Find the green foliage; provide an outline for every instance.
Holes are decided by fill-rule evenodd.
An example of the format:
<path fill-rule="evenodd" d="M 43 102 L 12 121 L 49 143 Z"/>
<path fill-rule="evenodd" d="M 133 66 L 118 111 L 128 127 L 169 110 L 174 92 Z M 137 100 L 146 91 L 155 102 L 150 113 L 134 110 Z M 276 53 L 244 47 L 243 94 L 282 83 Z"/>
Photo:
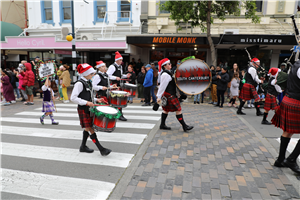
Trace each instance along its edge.
<path fill-rule="evenodd" d="M 175 21 L 176 26 L 181 22 L 186 22 L 184 23 L 190 22 L 192 27 L 200 26 L 200 27 L 203 32 L 206 31 L 206 23 L 213 24 L 213 19 L 217 18 L 224 21 L 227 16 L 231 15 L 236 16 L 240 16 L 241 8 L 246 8 L 245 19 L 252 19 L 252 23 L 260 23 L 260 18 L 255 15 L 256 11 L 256 6 L 255 1 L 248 0 L 238 1 L 211 1 L 211 9 L 208 9 L 208 1 L 200 1 L 167 1 L 159 5 L 159 10 L 165 10 L 170 12 L 170 18 Z M 210 19 L 208 22 L 208 17 Z"/>

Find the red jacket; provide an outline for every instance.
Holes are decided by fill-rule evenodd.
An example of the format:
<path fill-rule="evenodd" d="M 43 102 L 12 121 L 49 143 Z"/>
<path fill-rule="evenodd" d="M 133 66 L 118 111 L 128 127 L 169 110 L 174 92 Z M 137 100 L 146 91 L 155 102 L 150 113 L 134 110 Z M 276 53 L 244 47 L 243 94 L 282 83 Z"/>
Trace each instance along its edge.
<path fill-rule="evenodd" d="M 35 82 L 35 76 L 32 70 L 32 67 L 30 63 L 26 63 L 24 64 L 26 68 L 26 72 L 21 75 L 25 77 L 24 78 L 23 85 L 26 86 L 33 86 Z"/>

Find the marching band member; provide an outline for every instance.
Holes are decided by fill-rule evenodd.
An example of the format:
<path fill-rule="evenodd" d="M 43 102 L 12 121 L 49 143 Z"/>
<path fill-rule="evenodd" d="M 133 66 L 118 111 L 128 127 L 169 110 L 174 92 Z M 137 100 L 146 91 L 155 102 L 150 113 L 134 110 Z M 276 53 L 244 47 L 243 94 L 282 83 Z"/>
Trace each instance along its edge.
<path fill-rule="evenodd" d="M 168 130 L 172 129 L 170 127 L 166 126 L 165 122 L 169 112 L 176 112 L 176 117 L 181 124 L 185 132 L 194 128 L 193 126 L 189 126 L 184 122 L 182 114 L 181 109 L 180 103 L 177 97 L 176 85 L 175 80 L 173 76 L 173 73 L 170 71 L 172 67 L 169 59 L 168 58 L 164 58 L 158 62 L 159 66 L 159 72 L 160 72 L 162 68 L 163 70 L 160 77 L 160 86 L 157 93 L 157 102 L 160 103 L 162 98 L 163 97 L 167 98 L 167 105 L 163 106 L 162 105 L 163 110 L 161 120 L 160 129 Z"/>
<path fill-rule="evenodd" d="M 89 107 L 93 107 L 94 105 L 92 101 L 92 85 L 91 80 L 95 73 L 96 72 L 93 67 L 86 63 L 82 64 L 79 64 L 77 68 L 78 72 L 82 77 L 75 84 L 71 96 L 71 101 L 78 104 L 77 108 L 81 127 L 84 128 L 83 135 L 82 143 L 79 150 L 81 152 L 91 153 L 95 150 L 89 149 L 86 145 L 87 139 L 89 136 L 98 148 L 102 156 L 106 156 L 110 154 L 111 150 L 103 147 L 98 140 L 95 132 L 93 128 L 92 129 L 93 123 L 93 118 L 90 114 Z M 102 99 L 95 99 L 98 103 L 102 102 Z M 90 131 L 91 135 L 88 135 Z"/>
<path fill-rule="evenodd" d="M 278 110 L 276 112 L 274 116 L 271 121 L 275 126 L 282 129 L 283 131 L 281 138 L 279 153 L 278 159 L 275 161 L 274 166 L 279 167 L 289 167 L 293 171 L 298 174 L 300 174 L 300 169 L 297 163 L 297 159 L 300 153 L 300 139 L 294 149 L 287 159 L 285 159 L 286 150 L 291 138 L 294 134 L 300 134 L 300 61 L 298 60 L 293 66 L 288 76 L 286 94 L 283 99 Z"/>
<path fill-rule="evenodd" d="M 276 103 L 276 98 L 278 95 L 278 94 L 282 92 L 281 88 L 280 86 L 276 84 L 276 78 L 278 74 L 281 70 L 277 68 L 272 68 L 269 70 L 270 78 L 268 84 L 267 94 L 266 95 L 264 108 L 265 110 L 262 122 L 261 123 L 261 124 L 270 125 L 272 124 L 268 121 L 267 120 L 268 112 L 271 110 L 277 110 L 278 106 L 277 101 Z"/>
<path fill-rule="evenodd" d="M 245 77 L 246 83 L 244 83 L 244 84 L 241 91 L 239 95 L 239 98 L 243 101 L 241 101 L 238 109 L 237 114 L 242 115 L 246 115 L 242 110 L 246 100 L 256 99 L 255 100 L 256 115 L 259 116 L 263 115 L 263 114 L 260 110 L 258 105 L 259 97 L 256 90 L 256 88 L 257 84 L 262 83 L 262 80 L 259 79 L 257 74 L 257 70 L 256 70 L 259 66 L 260 65 L 260 61 L 256 58 L 253 58 L 250 63 L 250 65 L 247 71 L 247 73 Z"/>
<path fill-rule="evenodd" d="M 107 69 L 107 74 L 108 74 L 110 81 L 111 79 L 113 84 L 117 84 L 117 86 L 120 86 L 120 82 L 121 78 L 129 78 L 130 76 L 130 74 L 123 74 L 122 67 L 121 63 L 122 65 L 123 58 L 119 52 L 115 52 L 115 63 L 109 66 L 108 71 Z M 123 116 L 122 109 L 123 108 L 118 108 L 122 114 L 119 120 L 123 121 L 127 121 L 127 119 Z"/>
<path fill-rule="evenodd" d="M 97 61 L 96 64 L 97 64 L 96 67 L 98 69 L 98 73 L 94 76 L 92 83 L 93 88 L 96 92 L 97 90 L 97 97 L 102 98 L 107 102 L 108 101 L 107 96 L 107 90 L 109 87 L 109 78 L 106 72 L 106 64 L 102 61 Z"/>

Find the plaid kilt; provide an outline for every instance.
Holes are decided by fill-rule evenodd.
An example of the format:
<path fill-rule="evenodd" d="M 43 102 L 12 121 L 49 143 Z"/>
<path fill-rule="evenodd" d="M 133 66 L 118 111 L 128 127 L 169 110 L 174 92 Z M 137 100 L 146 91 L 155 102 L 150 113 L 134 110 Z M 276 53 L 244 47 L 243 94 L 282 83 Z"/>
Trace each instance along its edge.
<path fill-rule="evenodd" d="M 246 83 L 243 86 L 241 92 L 240 90 L 239 98 L 243 100 L 248 100 L 255 99 L 255 101 L 258 101 L 260 99 L 254 86 L 250 84 Z"/>
<path fill-rule="evenodd" d="M 278 106 L 276 99 L 276 97 L 267 93 L 265 100 L 264 109 L 267 111 L 272 110 L 276 110 Z"/>
<path fill-rule="evenodd" d="M 168 99 L 167 104 L 164 108 L 164 106 L 162 107 L 164 111 L 169 112 L 181 111 L 181 108 L 180 103 L 177 97 L 166 92 L 164 92 L 163 96 L 164 96 Z"/>
<path fill-rule="evenodd" d="M 90 114 L 86 114 L 84 110 L 85 109 L 78 109 L 77 107 L 78 115 L 79 113 L 80 124 L 82 128 L 88 128 L 93 126 L 93 117 L 90 116 Z"/>
<path fill-rule="evenodd" d="M 284 131 L 290 133 L 300 133 L 300 100 L 298 100 L 285 96 L 282 101 L 279 108 L 276 112 L 271 121 L 276 127 L 280 128 Z"/>
<path fill-rule="evenodd" d="M 53 103 L 52 100 L 50 101 L 43 101 L 42 106 L 42 112 L 51 112 L 55 111 L 55 108 Z"/>

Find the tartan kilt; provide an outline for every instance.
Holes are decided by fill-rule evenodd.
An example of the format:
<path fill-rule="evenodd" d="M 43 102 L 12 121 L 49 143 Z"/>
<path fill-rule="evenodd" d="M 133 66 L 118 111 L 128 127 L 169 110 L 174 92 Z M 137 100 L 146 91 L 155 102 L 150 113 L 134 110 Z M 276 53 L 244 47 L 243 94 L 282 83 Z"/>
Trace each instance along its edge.
<path fill-rule="evenodd" d="M 278 106 L 276 99 L 276 97 L 267 93 L 265 100 L 264 109 L 267 111 L 272 110 L 276 110 Z"/>
<path fill-rule="evenodd" d="M 181 111 L 181 108 L 180 103 L 177 97 L 166 92 L 164 92 L 163 96 L 164 96 L 168 99 L 167 101 L 167 105 L 162 107 L 164 111 L 169 112 Z"/>
<path fill-rule="evenodd" d="M 282 101 L 279 108 L 276 112 L 271 121 L 276 127 L 280 128 L 284 131 L 290 133 L 300 133 L 300 100 L 298 100 L 285 96 Z"/>
<path fill-rule="evenodd" d="M 260 99 L 254 86 L 250 84 L 246 83 L 244 83 L 244 84 L 241 91 L 240 90 L 239 98 L 243 100 L 248 100 L 255 99 L 255 101 L 258 101 Z"/>
<path fill-rule="evenodd" d="M 42 112 L 54 112 L 55 110 L 55 108 L 52 100 L 50 101 L 43 101 L 42 106 Z"/>
<path fill-rule="evenodd" d="M 90 114 L 86 114 L 84 110 L 85 109 L 78 109 L 77 107 L 78 115 L 79 113 L 80 124 L 82 128 L 88 128 L 93 126 L 93 117 L 90 116 Z"/>

